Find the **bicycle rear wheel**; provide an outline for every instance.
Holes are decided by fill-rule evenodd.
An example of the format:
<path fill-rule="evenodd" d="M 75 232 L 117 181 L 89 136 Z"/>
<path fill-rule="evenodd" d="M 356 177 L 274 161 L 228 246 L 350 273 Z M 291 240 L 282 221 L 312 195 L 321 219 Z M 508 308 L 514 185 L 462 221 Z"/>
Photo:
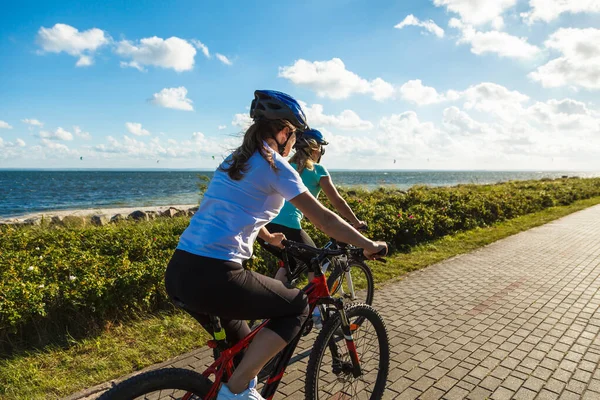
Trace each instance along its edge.
<path fill-rule="evenodd" d="M 362 303 L 372 305 L 374 293 L 374 282 L 371 270 L 368 265 L 360 261 L 350 259 L 346 263 L 337 263 L 328 278 L 327 283 L 332 297 L 342 297 L 345 303 Z"/>
<path fill-rule="evenodd" d="M 328 321 L 316 339 L 307 367 L 307 377 L 305 387 L 306 399 L 316 400 L 331 399 L 366 399 L 370 400 L 381 399 L 385 390 L 389 366 L 389 344 L 387 332 L 383 319 L 373 308 L 365 304 L 352 304 L 345 310 L 351 325 L 352 334 L 359 358 L 362 374 L 356 378 L 352 375 L 352 364 L 348 348 L 341 327 L 341 320 L 339 314 Z M 362 319 L 362 323 L 358 325 L 354 322 L 358 319 Z"/>
<path fill-rule="evenodd" d="M 211 381 L 200 374 L 190 370 L 179 368 L 166 368 L 148 372 L 135 376 L 120 383 L 100 396 L 98 400 L 138 400 L 146 399 L 150 400 L 173 399 L 191 400 L 206 399 L 206 395 L 209 391 L 212 385 Z"/>

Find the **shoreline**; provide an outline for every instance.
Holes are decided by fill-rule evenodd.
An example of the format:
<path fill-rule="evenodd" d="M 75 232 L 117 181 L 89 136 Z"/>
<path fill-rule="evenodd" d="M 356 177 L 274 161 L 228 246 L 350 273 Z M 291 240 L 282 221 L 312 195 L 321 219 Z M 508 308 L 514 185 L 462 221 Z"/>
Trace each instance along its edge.
<path fill-rule="evenodd" d="M 113 215 L 120 214 L 127 215 L 135 211 L 141 211 L 145 212 L 152 211 L 161 213 L 171 208 L 175 208 L 179 210 L 186 210 L 190 208 L 197 207 L 197 203 L 193 204 L 153 206 L 129 207 L 105 208 L 73 209 L 65 210 L 58 210 L 32 213 L 11 217 L 0 217 L 0 224 L 12 224 L 25 222 L 26 220 L 38 218 L 50 219 L 53 217 L 61 217 L 69 216 L 84 217 L 96 215 Z"/>

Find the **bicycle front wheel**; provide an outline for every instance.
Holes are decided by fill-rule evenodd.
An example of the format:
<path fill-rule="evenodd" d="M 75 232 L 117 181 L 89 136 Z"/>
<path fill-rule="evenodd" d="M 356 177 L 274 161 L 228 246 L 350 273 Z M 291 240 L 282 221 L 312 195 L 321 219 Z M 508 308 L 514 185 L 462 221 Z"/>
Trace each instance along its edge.
<path fill-rule="evenodd" d="M 346 312 L 351 325 L 353 339 L 356 346 L 362 374 L 355 378 L 352 372 L 352 363 L 347 345 L 341 327 L 341 320 L 339 314 L 327 322 L 317 338 L 308 363 L 305 389 L 306 399 L 316 400 L 331 399 L 357 399 L 374 400 L 382 398 L 385 388 L 389 367 L 389 344 L 387 332 L 383 319 L 373 308 L 365 304 L 353 304 L 347 307 Z M 354 322 L 358 319 L 362 319 L 361 325 Z"/>
<path fill-rule="evenodd" d="M 209 391 L 212 385 L 211 381 L 200 374 L 190 370 L 179 368 L 167 368 L 148 372 L 135 376 L 120 383 L 107 392 L 100 396 L 98 400 L 116 400 L 175 399 L 190 400 L 207 399 L 206 395 Z"/>
<path fill-rule="evenodd" d="M 349 259 L 346 264 L 342 263 L 335 266 L 328 278 L 327 282 L 330 292 L 333 297 L 342 297 L 345 303 L 362 303 L 372 305 L 374 293 L 374 282 L 371 270 L 368 265 L 360 261 Z"/>

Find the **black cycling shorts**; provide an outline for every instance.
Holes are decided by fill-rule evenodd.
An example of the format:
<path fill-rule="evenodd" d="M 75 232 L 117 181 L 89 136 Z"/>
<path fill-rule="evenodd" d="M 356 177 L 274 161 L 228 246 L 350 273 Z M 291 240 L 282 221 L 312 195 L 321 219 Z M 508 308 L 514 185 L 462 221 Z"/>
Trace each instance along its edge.
<path fill-rule="evenodd" d="M 209 332 L 211 331 L 209 315 L 218 316 L 227 334 L 228 341 L 233 344 L 243 338 L 250 331 L 245 320 L 271 319 L 267 327 L 289 342 L 298 334 L 309 313 L 308 301 L 306 295 L 298 289 L 286 287 L 282 282 L 243 268 L 239 263 L 195 255 L 181 250 L 176 250 L 166 270 L 165 283 L 167 293 L 174 302 L 185 304 L 184 309 L 200 322 Z"/>

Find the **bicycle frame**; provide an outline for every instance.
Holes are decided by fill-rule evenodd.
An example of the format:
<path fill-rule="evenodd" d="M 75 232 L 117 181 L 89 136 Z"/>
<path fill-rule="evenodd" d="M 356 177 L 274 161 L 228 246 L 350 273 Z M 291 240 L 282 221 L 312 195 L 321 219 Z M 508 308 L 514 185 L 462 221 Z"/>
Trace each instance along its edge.
<path fill-rule="evenodd" d="M 281 266 L 286 268 L 286 276 L 289 283 L 297 279 L 310 269 L 309 267 L 303 263 L 301 264 L 297 264 L 295 270 L 291 271 L 288 259 L 279 261 L 282 262 Z M 332 246 L 337 245 L 337 241 L 332 238 L 321 248 L 323 249 L 330 249 Z M 285 254 L 284 258 L 290 257 L 289 256 L 284 248 L 281 255 Z"/>
<path fill-rule="evenodd" d="M 302 290 L 308 297 L 310 313 L 320 304 L 327 304 L 334 305 L 341 317 L 342 323 L 342 329 L 349 352 L 353 367 L 353 374 L 356 378 L 361 374 L 360 363 L 355 345 L 353 341 L 350 324 L 344 311 L 344 306 L 342 300 L 331 298 L 325 277 L 320 268 L 318 261 L 314 261 L 315 273 L 314 279 Z M 205 400 L 216 398 L 221 383 L 227 381 L 233 372 L 233 358 L 249 346 L 256 334 L 268 324 L 269 320 L 264 320 L 259 326 L 252 330 L 250 334 L 233 346 L 222 351 L 220 357 L 201 374 L 207 378 L 215 374 L 214 382 Z M 283 350 L 274 370 L 269 376 L 260 394 L 266 399 L 271 400 L 275 394 L 289 362 L 301 338 L 305 327 L 309 320 L 308 318 L 301 328 L 298 334 Z M 183 399 L 188 399 L 192 394 L 188 393 Z"/>

